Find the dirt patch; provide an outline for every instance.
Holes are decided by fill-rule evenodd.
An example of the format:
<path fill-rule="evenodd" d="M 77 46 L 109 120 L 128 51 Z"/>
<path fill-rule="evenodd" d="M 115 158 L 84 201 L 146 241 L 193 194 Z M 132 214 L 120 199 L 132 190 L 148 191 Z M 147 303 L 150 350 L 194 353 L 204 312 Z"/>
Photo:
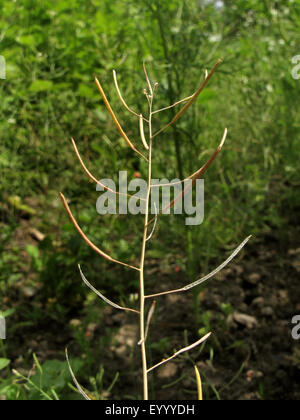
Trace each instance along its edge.
<path fill-rule="evenodd" d="M 153 396 L 158 399 L 196 399 L 196 387 L 193 368 L 193 362 L 197 364 L 202 375 L 206 397 L 210 399 L 256 400 L 265 399 L 295 400 L 300 399 L 300 393 L 298 385 L 300 377 L 300 342 L 293 340 L 291 333 L 293 326 L 291 322 L 293 316 L 300 313 L 300 295 L 298 261 L 297 235 L 295 231 L 291 235 L 288 247 L 282 245 L 275 237 L 258 238 L 248 245 L 244 258 L 237 263 L 232 263 L 229 268 L 212 280 L 198 296 L 199 311 L 204 320 L 209 318 L 209 322 L 213 335 L 201 354 L 194 350 L 189 356 L 173 361 L 171 368 L 159 368 L 151 380 L 157 391 Z M 199 338 L 195 328 L 193 298 L 191 293 L 184 294 L 161 297 L 150 337 L 150 359 L 155 363 L 167 355 L 172 355 L 173 349 L 177 350 L 184 346 L 184 329 L 189 344 Z M 128 394 L 137 392 L 129 384 L 133 382 L 136 388 L 138 380 L 135 374 L 131 378 L 128 374 L 126 383 Z M 173 286 L 165 278 L 161 283 L 162 289 Z M 116 390 L 117 394 L 124 395 L 124 389 L 121 384 Z M 139 363 L 139 355 L 135 350 L 130 360 L 136 359 Z M 114 364 L 116 369 L 120 369 L 120 360 Z"/>
<path fill-rule="evenodd" d="M 208 331 L 214 332 L 202 352 L 198 349 L 173 360 L 150 375 L 150 395 L 152 399 L 193 400 L 197 398 L 196 384 L 193 365 L 197 363 L 204 385 L 204 395 L 205 399 L 246 400 L 268 399 L 293 400 L 300 399 L 299 383 L 300 375 L 300 342 L 292 339 L 291 333 L 293 316 L 300 313 L 299 263 L 300 255 L 298 236 L 300 232 L 299 227 L 292 227 L 283 244 L 274 234 L 251 240 L 239 261 L 231 263 L 229 267 L 207 283 L 206 287 L 199 291 L 196 299 L 192 292 L 159 297 L 150 332 L 148 353 L 149 365 L 157 363 L 164 357 L 172 355 L 174 351 L 197 340 Z M 105 384 L 109 384 L 118 370 L 120 377 L 113 391 L 113 399 L 135 399 L 141 397 L 140 353 L 137 344 L 136 315 L 116 311 L 110 307 L 105 307 L 101 312 L 103 317 L 99 325 L 93 323 L 93 327 L 87 330 L 91 356 L 95 361 L 90 370 L 97 372 L 100 352 L 101 363 L 105 368 Z M 71 326 L 51 320 L 46 317 L 39 325 L 28 325 L 16 332 L 14 339 L 14 349 L 9 353 L 13 361 L 12 366 L 21 369 L 32 353 L 36 352 L 41 362 L 50 359 L 64 359 L 63 351 L 66 345 L 72 348 L 72 357 L 80 357 L 82 351 L 72 334 Z M 149 268 L 152 277 L 160 278 L 159 290 L 174 289 L 174 276 L 161 275 L 157 261 Z M 37 297 L 28 295 L 28 311 L 38 304 Z M 195 326 L 195 305 L 199 307 L 199 323 Z M 20 226 L 20 243 L 24 238 L 25 226 Z M 80 320 L 82 307 L 72 315 Z M 110 338 L 103 340 L 104 335 L 109 331 Z"/>

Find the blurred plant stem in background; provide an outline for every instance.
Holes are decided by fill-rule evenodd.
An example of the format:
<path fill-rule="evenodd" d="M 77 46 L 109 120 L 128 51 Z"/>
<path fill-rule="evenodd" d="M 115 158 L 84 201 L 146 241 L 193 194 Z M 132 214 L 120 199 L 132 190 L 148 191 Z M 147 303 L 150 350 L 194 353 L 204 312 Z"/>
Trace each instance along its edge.
<path fill-rule="evenodd" d="M 159 137 L 153 168 L 158 177 L 183 178 L 201 166 L 212 152 L 216 140 L 225 126 L 229 127 L 228 146 L 223 149 L 222 162 L 216 161 L 213 171 L 208 171 L 205 183 L 205 220 L 199 228 L 187 229 L 176 216 L 161 218 L 157 233 L 159 240 L 153 242 L 152 255 L 171 277 L 176 266 L 181 266 L 180 283 L 206 272 L 210 263 L 220 260 L 221 252 L 234 246 L 240 238 L 252 233 L 262 237 L 276 232 L 283 248 L 287 248 L 289 237 L 289 215 L 299 213 L 300 203 L 299 187 L 300 115 L 298 107 L 300 84 L 292 75 L 295 65 L 291 60 L 300 53 L 300 2 L 240 0 L 208 1 L 110 0 L 59 0 L 40 2 L 20 0 L 16 2 L 0 2 L 0 54 L 6 61 L 6 80 L 0 80 L 0 163 L 1 177 L 0 200 L 0 300 L 1 310 L 13 309 L 14 340 L 20 331 L 27 332 L 23 324 L 40 326 L 49 321 L 66 323 L 70 315 L 84 312 L 87 326 L 100 316 L 89 294 L 83 294 L 80 279 L 74 282 L 76 264 L 83 261 L 91 266 L 90 275 L 103 274 L 96 285 L 107 294 L 122 296 L 124 304 L 137 285 L 129 273 L 120 281 L 120 271 L 109 270 L 81 241 L 65 218 L 56 193 L 58 184 L 70 199 L 83 230 L 106 248 L 111 247 L 117 260 L 129 261 L 138 245 L 139 218 L 132 218 L 126 226 L 121 217 L 98 217 L 95 208 L 97 195 L 83 179 L 81 170 L 75 163 L 69 139 L 75 135 L 78 148 L 91 172 L 100 179 L 129 167 L 129 175 L 145 177 L 146 165 L 137 163 L 103 109 L 92 76 L 98 74 L 111 102 L 118 103 L 113 87 L 112 69 L 121 70 L 120 89 L 129 106 L 135 104 L 137 113 L 145 111 L 143 90 L 144 82 L 139 61 L 145 60 L 152 79 L 161 81 L 156 96 L 157 109 L 170 106 L 177 98 L 188 97 L 203 80 L 205 73 L 220 56 L 224 61 L 213 84 L 208 87 L 182 119 Z M 135 144 L 139 134 L 138 122 L 127 118 L 127 111 L 121 105 L 114 110 Z M 153 129 L 158 130 L 175 116 L 176 107 L 153 117 Z M 195 293 L 194 300 L 196 324 L 202 323 L 198 298 Z M 9 358 L 13 347 L 6 341 L 6 351 Z M 187 244 L 188 254 L 182 254 L 182 243 Z M 110 332 L 106 330 L 105 349 Z M 30 365 L 28 354 L 25 361 Z"/>

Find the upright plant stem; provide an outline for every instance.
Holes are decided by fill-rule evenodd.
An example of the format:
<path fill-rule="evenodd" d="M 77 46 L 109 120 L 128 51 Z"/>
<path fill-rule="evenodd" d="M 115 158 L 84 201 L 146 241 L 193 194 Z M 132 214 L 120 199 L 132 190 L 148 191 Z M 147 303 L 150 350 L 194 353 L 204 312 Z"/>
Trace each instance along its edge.
<path fill-rule="evenodd" d="M 145 257 L 146 247 L 146 243 L 148 235 L 149 207 L 149 202 L 151 191 L 152 163 L 152 114 L 153 92 L 149 100 L 149 145 L 148 168 L 148 179 L 145 214 L 142 247 L 140 265 L 140 334 L 141 352 L 142 358 L 143 380 L 143 390 L 144 400 L 148 400 L 148 383 L 147 360 L 146 350 L 145 335 L 145 296 L 144 273 Z"/>
<path fill-rule="evenodd" d="M 163 49 L 166 62 L 169 64 L 171 63 L 168 45 L 165 33 L 164 26 L 160 12 L 160 7 L 158 4 L 157 10 L 155 14 L 157 19 L 160 34 L 162 42 Z M 174 142 L 177 165 L 179 176 L 183 180 L 183 167 L 182 162 L 181 149 L 180 144 L 178 138 L 178 130 L 173 126 L 173 138 Z M 170 103 L 175 103 L 175 96 L 172 77 L 171 69 L 168 65 L 167 69 L 168 89 L 168 94 Z M 172 119 L 176 114 L 172 107 L 171 111 Z"/>

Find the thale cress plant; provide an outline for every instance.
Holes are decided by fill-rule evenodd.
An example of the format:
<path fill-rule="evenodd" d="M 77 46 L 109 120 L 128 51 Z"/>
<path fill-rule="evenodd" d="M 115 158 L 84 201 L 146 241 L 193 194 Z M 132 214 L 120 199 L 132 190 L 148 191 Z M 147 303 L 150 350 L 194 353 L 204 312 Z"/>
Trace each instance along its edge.
<path fill-rule="evenodd" d="M 144 92 L 148 105 L 149 112 L 147 116 L 142 115 L 128 106 L 123 97 L 119 88 L 116 72 L 113 72 L 114 83 L 120 100 L 124 106 L 139 122 L 139 126 L 142 151 L 137 148 L 128 137 L 118 120 L 110 104 L 98 79 L 94 78 L 104 103 L 118 131 L 127 144 L 138 157 L 146 161 L 148 170 L 147 179 L 147 192 L 145 197 L 140 199 L 144 201 L 145 209 L 139 264 L 134 266 L 115 259 L 99 248 L 85 235 L 73 215 L 66 199 L 62 193 L 60 195 L 65 208 L 74 226 L 85 242 L 97 253 L 102 257 L 113 263 L 121 265 L 126 269 L 135 271 L 139 276 L 139 309 L 133 309 L 121 306 L 111 301 L 91 285 L 84 275 L 79 265 L 79 271 L 83 281 L 97 296 L 116 309 L 135 313 L 139 324 L 139 345 L 141 353 L 143 388 L 143 399 L 148 401 L 148 376 L 150 372 L 181 354 L 194 348 L 207 340 L 212 333 L 209 333 L 195 342 L 177 351 L 171 356 L 149 367 L 147 361 L 146 343 L 147 335 L 155 308 L 156 299 L 163 295 L 185 292 L 201 284 L 218 273 L 236 256 L 252 236 L 247 237 L 222 264 L 206 276 L 178 289 L 152 294 L 145 290 L 145 263 L 147 243 L 152 237 L 157 221 L 162 211 L 158 212 L 151 220 L 149 208 L 151 192 L 152 163 L 156 137 L 176 122 L 189 108 L 196 100 L 208 83 L 222 62 L 220 58 L 210 72 L 206 72 L 204 80 L 200 87 L 191 95 L 163 109 L 153 110 L 155 94 L 159 83 L 152 84 L 149 77 L 144 63 L 143 66 L 147 87 Z M 227 129 L 225 129 L 221 142 L 205 164 L 198 170 L 181 182 L 190 180 L 192 186 L 203 175 L 221 151 L 227 136 Z M 153 132 L 152 123 L 155 116 L 159 113 L 176 106 L 181 106 L 180 110 L 169 123 L 156 132 Z M 81 166 L 90 179 L 99 184 L 97 178 L 91 174 L 81 157 L 74 139 L 72 139 L 73 148 Z M 71 375 L 76 386 L 85 399 L 90 400 L 89 396 L 78 382 L 72 370 L 66 349 L 66 355 Z M 198 389 L 198 398 L 202 399 L 201 379 L 196 365 L 195 371 Z M 187 188 L 168 205 L 172 207 L 187 192 Z M 121 194 L 120 192 L 114 191 L 103 185 L 104 189 L 114 194 Z M 150 302 L 148 313 L 146 314 L 146 302 Z M 145 125 L 148 125 L 148 132 L 146 137 Z"/>

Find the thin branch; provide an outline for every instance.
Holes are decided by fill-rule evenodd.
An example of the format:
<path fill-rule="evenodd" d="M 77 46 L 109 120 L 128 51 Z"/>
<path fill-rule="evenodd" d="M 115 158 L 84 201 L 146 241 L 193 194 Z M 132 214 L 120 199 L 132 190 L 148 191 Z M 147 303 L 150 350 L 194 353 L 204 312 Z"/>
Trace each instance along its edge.
<path fill-rule="evenodd" d="M 154 300 L 152 303 L 152 304 L 148 313 L 146 325 L 145 336 L 145 341 L 146 341 L 148 334 L 151 321 L 154 314 L 156 305 L 156 301 Z"/>
<path fill-rule="evenodd" d="M 131 198 L 139 199 L 143 201 L 145 201 L 145 199 L 143 198 L 138 198 L 130 194 L 126 193 L 121 193 L 113 190 L 109 188 L 96 179 L 87 168 L 83 161 L 79 152 L 76 144 L 74 139 L 72 138 L 71 137 L 71 141 L 76 155 L 80 163 L 80 164 L 85 172 L 93 182 L 105 189 L 105 190 L 117 195 L 130 197 Z"/>
<path fill-rule="evenodd" d="M 140 115 L 129 107 L 122 96 L 121 92 L 119 88 L 117 78 L 116 72 L 117 71 L 113 70 L 113 76 L 116 89 L 120 100 L 124 106 L 129 112 L 138 117 L 140 117 Z M 142 118 L 147 122 L 149 121 L 145 118 Z"/>
<path fill-rule="evenodd" d="M 156 133 L 153 136 L 153 138 L 157 136 L 159 134 L 177 121 L 182 115 L 195 101 L 206 86 L 214 73 L 222 62 L 222 59 L 219 59 L 200 87 L 191 98 L 187 103 L 173 118 L 168 124 Z"/>
<path fill-rule="evenodd" d="M 148 369 L 148 373 L 163 364 L 168 362 L 176 357 L 181 354 L 192 349 L 206 341 L 209 337 L 210 337 L 211 333 L 206 334 L 204 337 L 192 344 L 184 348 L 183 348 L 175 353 L 170 357 L 166 359 L 163 360 L 157 364 Z"/>
<path fill-rule="evenodd" d="M 108 110 L 108 111 L 112 118 L 119 132 L 126 142 L 130 148 L 147 161 L 149 160 L 142 154 L 142 153 L 138 151 L 129 139 L 124 131 L 121 126 L 112 109 L 107 98 L 99 81 L 95 76 L 95 81 L 99 91 Z"/>
<path fill-rule="evenodd" d="M 91 285 L 86 278 L 83 273 L 81 269 L 80 265 L 78 265 L 81 277 L 83 281 L 86 285 L 88 287 L 99 297 L 108 304 L 117 309 L 122 310 L 134 312 L 138 314 L 139 314 L 139 311 L 129 308 L 120 306 L 114 303 L 107 298 Z"/>
<path fill-rule="evenodd" d="M 87 400 L 91 401 L 91 399 L 85 392 L 82 388 L 78 381 L 77 380 L 71 367 L 68 355 L 67 347 L 65 350 L 65 352 L 67 361 L 70 373 L 72 377 L 74 383 L 76 387 L 82 396 Z"/>
<path fill-rule="evenodd" d="M 153 111 L 152 115 L 153 114 L 159 113 L 161 112 L 172 108 L 182 103 L 186 102 L 191 99 L 193 98 L 191 97 L 193 97 L 195 93 L 194 94 L 179 101 L 178 101 L 171 105 L 164 108 L 158 109 L 160 110 Z"/>
<path fill-rule="evenodd" d="M 151 232 L 149 236 L 147 237 L 146 242 L 150 240 L 152 237 L 154 233 L 156 226 L 158 218 L 158 213 L 156 204 L 154 201 L 155 213 L 156 214 L 154 224 Z"/>
<path fill-rule="evenodd" d="M 251 239 L 252 235 L 251 235 L 247 237 L 223 263 L 208 275 L 188 285 L 183 288 L 184 291 L 188 290 L 203 283 L 209 279 L 210 278 L 214 276 L 220 271 L 234 259 L 237 254 L 241 251 L 250 239 Z"/>
<path fill-rule="evenodd" d="M 152 298 L 168 294 L 183 292 L 184 292 L 199 285 L 203 283 L 214 276 L 229 264 L 242 249 L 250 239 L 253 235 L 249 235 L 234 251 L 223 263 L 210 273 L 209 274 L 182 288 L 150 295 L 145 296 L 145 298 Z"/>
<path fill-rule="evenodd" d="M 172 186 L 176 185 L 184 183 L 184 182 L 194 178 L 195 177 L 203 174 L 204 167 L 208 168 L 208 167 L 212 162 L 211 160 L 212 158 L 214 159 L 221 150 L 227 137 L 228 131 L 228 129 L 226 128 L 223 135 L 222 139 L 218 147 L 212 155 L 206 164 L 199 169 L 191 175 L 183 180 L 181 180 L 174 182 L 163 184 L 151 184 L 151 188 L 158 187 Z M 209 165 L 208 164 L 210 161 Z"/>
<path fill-rule="evenodd" d="M 60 192 L 60 196 L 67 212 L 71 221 L 80 235 L 84 240 L 93 250 L 106 259 L 110 261 L 121 265 L 138 271 L 140 270 L 139 268 L 119 261 L 114 259 L 104 252 L 99 249 L 94 243 L 89 240 L 80 227 L 74 217 L 63 194 L 61 193 Z"/>
<path fill-rule="evenodd" d="M 142 114 L 140 114 L 139 119 L 139 121 L 140 133 L 143 144 L 147 151 L 148 149 L 149 151 L 149 147 L 146 140 L 144 132 L 144 123 Z"/>
<path fill-rule="evenodd" d="M 146 79 L 148 86 L 148 87 L 150 94 L 151 98 L 153 95 L 153 91 L 152 86 L 150 80 L 148 76 L 147 70 L 145 64 L 145 62 L 143 62 L 143 68 Z"/>
<path fill-rule="evenodd" d="M 80 164 L 85 172 L 89 177 L 89 178 L 97 184 L 98 184 L 99 181 L 95 178 L 87 168 L 84 163 L 80 155 L 76 144 L 74 139 L 72 137 L 71 139 L 72 145 L 76 155 L 80 163 Z M 103 185 L 103 187 L 109 190 L 108 188 Z"/>
<path fill-rule="evenodd" d="M 138 343 L 138 345 L 140 345 L 144 342 L 146 342 L 148 334 L 151 321 L 152 318 L 154 314 L 156 305 L 156 301 L 154 300 L 149 310 L 146 323 L 145 336 L 143 340 L 141 339 Z"/>
<path fill-rule="evenodd" d="M 149 207 L 149 203 L 151 192 L 152 161 L 152 115 L 153 97 L 153 93 L 151 89 L 152 95 L 151 93 L 150 97 L 146 92 L 146 96 L 149 104 L 149 152 L 147 184 L 147 188 L 146 203 L 144 221 L 143 236 L 141 248 L 140 266 L 140 320 L 139 324 L 140 334 L 140 343 L 142 363 L 143 387 L 143 395 L 145 400 L 148 400 L 148 387 L 147 364 L 147 355 L 145 343 L 145 288 L 144 273 L 145 261 L 146 245 L 148 234 Z M 144 63 L 143 65 L 145 74 L 147 81 L 151 88 L 151 84 L 148 77 Z"/>
<path fill-rule="evenodd" d="M 190 180 L 192 180 L 192 182 L 176 197 L 172 200 L 170 204 L 168 204 L 165 208 L 161 210 L 158 216 L 164 213 L 168 209 L 173 207 L 177 201 L 183 197 L 195 184 L 198 179 L 202 176 L 213 162 L 222 149 L 226 139 L 228 131 L 226 127 L 222 139 L 218 147 L 205 164 L 197 171 L 185 180 L 177 182 L 177 184 L 180 183 Z M 155 218 L 152 218 L 148 223 L 149 226 L 154 220 L 155 222 Z M 172 184 L 176 186 L 176 183 Z M 161 185 L 156 185 L 157 186 L 163 186 Z M 152 187 L 155 186 L 155 185 L 150 186 Z"/>

